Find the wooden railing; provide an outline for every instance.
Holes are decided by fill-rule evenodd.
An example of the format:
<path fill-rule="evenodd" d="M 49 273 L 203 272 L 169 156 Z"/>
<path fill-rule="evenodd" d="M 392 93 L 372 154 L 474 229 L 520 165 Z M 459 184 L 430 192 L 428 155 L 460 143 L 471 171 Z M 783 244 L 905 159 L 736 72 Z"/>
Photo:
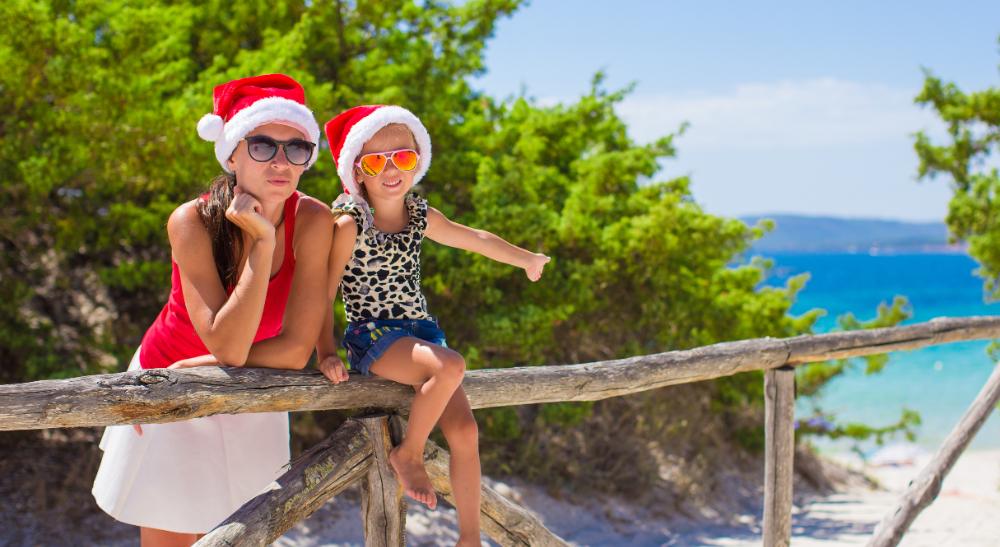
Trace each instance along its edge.
<path fill-rule="evenodd" d="M 392 411 L 408 408 L 413 389 L 378 378 L 353 379 L 346 384 L 332 385 L 319 372 L 204 367 L 180 371 L 156 369 L 0 386 L 0 430 L 12 430 L 170 422 L 223 413 L 375 408 L 388 413 L 350 420 L 329 437 L 299 457 L 278 481 L 281 488 L 258 495 L 202 539 L 197 545 L 262 545 L 271 542 L 356 480 L 361 480 L 367 545 L 402 545 L 405 511 L 399 488 L 387 463 L 387 454 L 404 425 Z M 765 490 L 763 543 L 770 547 L 790 544 L 794 439 L 795 366 L 806 363 L 920 348 L 949 342 L 1000 338 L 1000 317 L 941 318 L 909 326 L 802 336 L 782 339 L 766 338 L 723 343 L 693 349 L 576 365 L 521 367 L 467 372 L 463 385 L 473 408 L 557 402 L 592 401 L 679 384 L 708 380 L 753 370 L 765 370 Z M 896 545 L 916 515 L 936 497 L 942 480 L 1000 399 L 1000 372 L 998 368 L 932 462 L 902 497 L 899 508 L 887 515 L 875 532 L 871 545 Z M 484 486 L 482 509 L 483 530 L 501 545 L 565 545 L 532 514 Z M 449 500 L 447 452 L 430 442 L 425 452 L 428 472 L 437 490 Z"/>

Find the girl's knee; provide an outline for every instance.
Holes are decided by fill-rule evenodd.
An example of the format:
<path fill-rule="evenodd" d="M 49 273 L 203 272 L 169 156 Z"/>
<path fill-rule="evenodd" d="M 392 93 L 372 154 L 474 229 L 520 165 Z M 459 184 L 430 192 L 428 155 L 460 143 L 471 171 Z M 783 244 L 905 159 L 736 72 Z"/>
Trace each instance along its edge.
<path fill-rule="evenodd" d="M 463 356 L 454 351 L 450 351 L 442 357 L 439 373 L 443 377 L 454 381 L 461 382 L 466 368 L 466 363 Z"/>

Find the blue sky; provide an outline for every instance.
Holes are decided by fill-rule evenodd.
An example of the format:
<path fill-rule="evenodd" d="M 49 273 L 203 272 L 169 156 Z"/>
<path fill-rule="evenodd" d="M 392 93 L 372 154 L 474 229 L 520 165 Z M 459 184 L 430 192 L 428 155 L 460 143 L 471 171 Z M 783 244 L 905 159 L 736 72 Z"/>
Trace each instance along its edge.
<path fill-rule="evenodd" d="M 731 216 L 780 212 L 918 220 L 943 220 L 950 194 L 947 180 L 915 181 L 917 160 L 912 148 L 912 132 L 922 129 L 943 136 L 941 127 L 932 113 L 912 103 L 923 82 L 922 66 L 967 91 L 1000 85 L 1000 2 L 720 2 L 609 2 L 536 0 L 501 22 L 486 52 L 487 73 L 472 84 L 494 96 L 505 97 L 524 92 L 544 104 L 574 100 L 587 90 L 593 73 L 604 69 L 610 90 L 636 82 L 636 90 L 618 107 L 634 138 L 643 142 L 673 131 L 685 120 L 692 126 L 677 142 L 678 157 L 664 164 L 663 178 L 690 174 L 694 196 L 709 212 Z"/>

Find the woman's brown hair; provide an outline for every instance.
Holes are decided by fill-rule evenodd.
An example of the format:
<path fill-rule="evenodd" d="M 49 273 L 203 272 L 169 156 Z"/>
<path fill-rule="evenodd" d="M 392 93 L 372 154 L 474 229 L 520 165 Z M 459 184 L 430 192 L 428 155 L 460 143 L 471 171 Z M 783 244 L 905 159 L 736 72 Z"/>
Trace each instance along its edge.
<path fill-rule="evenodd" d="M 228 289 L 235 286 L 238 279 L 238 258 L 242 256 L 244 240 L 242 230 L 226 218 L 226 212 L 233 199 L 236 180 L 235 174 L 223 173 L 213 179 L 206 199 L 198 200 L 198 211 L 211 239 L 213 255 L 217 270 L 224 286 Z"/>

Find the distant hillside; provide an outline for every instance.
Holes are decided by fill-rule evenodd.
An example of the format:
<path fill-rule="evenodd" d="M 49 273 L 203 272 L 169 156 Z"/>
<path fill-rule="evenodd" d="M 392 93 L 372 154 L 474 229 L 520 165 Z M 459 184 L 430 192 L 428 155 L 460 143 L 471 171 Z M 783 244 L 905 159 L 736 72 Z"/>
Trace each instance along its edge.
<path fill-rule="evenodd" d="M 944 222 L 908 222 L 874 219 L 861 219 L 776 214 L 749 216 L 740 219 L 752 226 L 762 217 L 774 220 L 776 228 L 754 245 L 754 252 L 830 252 L 885 253 L 954 252 L 962 252 L 963 246 L 948 244 L 948 232 Z"/>

